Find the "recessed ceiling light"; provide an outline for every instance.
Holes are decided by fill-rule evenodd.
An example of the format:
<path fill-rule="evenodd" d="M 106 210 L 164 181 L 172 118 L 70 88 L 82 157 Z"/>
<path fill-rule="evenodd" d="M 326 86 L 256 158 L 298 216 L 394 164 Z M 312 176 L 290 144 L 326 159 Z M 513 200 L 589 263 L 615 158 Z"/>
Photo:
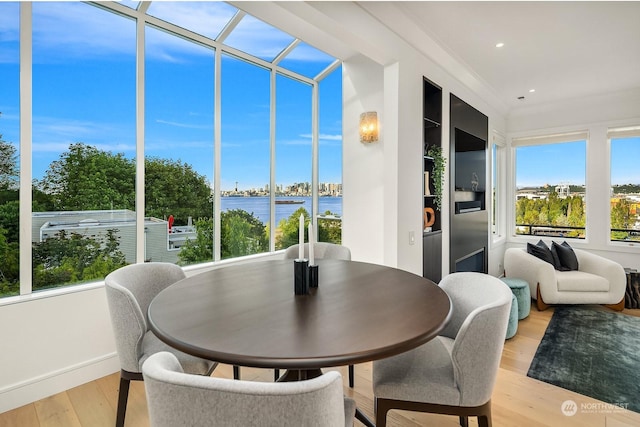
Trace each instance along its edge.
<path fill-rule="evenodd" d="M 500 42 L 495 45 L 496 48 L 500 48 L 504 46 L 505 44 L 502 42 Z"/>
<path fill-rule="evenodd" d="M 533 93 L 537 90 L 534 89 L 531 89 L 530 88 L 529 93 Z"/>

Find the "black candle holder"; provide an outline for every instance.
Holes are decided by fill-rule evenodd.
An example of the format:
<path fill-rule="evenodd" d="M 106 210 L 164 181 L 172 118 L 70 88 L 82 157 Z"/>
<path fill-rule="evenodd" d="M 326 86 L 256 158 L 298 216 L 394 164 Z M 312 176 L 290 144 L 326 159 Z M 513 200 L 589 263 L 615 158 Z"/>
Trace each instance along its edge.
<path fill-rule="evenodd" d="M 318 265 L 310 265 L 308 266 L 309 274 L 308 272 L 309 278 L 309 287 L 312 288 L 317 288 L 318 286 Z"/>
<path fill-rule="evenodd" d="M 309 288 L 309 263 L 307 259 L 294 259 L 294 291 L 295 295 L 307 295 Z"/>

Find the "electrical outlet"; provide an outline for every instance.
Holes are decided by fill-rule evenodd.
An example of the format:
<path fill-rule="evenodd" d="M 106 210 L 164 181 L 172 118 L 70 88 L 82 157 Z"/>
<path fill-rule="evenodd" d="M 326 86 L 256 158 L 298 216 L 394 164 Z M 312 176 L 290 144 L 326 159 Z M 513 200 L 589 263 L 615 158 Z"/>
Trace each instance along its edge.
<path fill-rule="evenodd" d="M 409 234 L 409 243 L 410 245 L 414 245 L 415 243 L 415 233 L 414 231 L 410 231 Z"/>

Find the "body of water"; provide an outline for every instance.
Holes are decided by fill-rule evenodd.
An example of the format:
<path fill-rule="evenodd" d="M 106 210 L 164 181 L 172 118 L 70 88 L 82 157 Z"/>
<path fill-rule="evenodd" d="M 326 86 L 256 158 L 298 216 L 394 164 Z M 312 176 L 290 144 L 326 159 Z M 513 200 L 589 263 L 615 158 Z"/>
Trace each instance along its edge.
<path fill-rule="evenodd" d="M 221 210 L 224 211 L 236 209 L 241 209 L 253 214 L 265 224 L 269 223 L 269 216 L 270 212 L 269 205 L 269 197 L 221 197 Z M 302 207 L 310 214 L 312 209 L 312 197 L 277 197 L 276 200 L 285 200 L 302 201 L 305 203 L 297 204 L 276 204 L 275 209 L 276 221 L 276 225 L 283 219 L 287 219 L 297 210 Z M 327 210 L 336 215 L 342 216 L 342 197 L 319 197 L 319 207 L 318 212 L 324 214 Z"/>

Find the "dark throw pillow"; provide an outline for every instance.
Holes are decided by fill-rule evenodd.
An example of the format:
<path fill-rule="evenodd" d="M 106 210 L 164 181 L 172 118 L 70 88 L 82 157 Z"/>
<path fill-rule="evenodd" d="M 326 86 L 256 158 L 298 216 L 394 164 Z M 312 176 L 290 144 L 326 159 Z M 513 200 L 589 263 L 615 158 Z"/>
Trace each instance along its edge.
<path fill-rule="evenodd" d="M 549 263 L 555 267 L 553 257 L 551 251 L 543 241 L 539 241 L 537 245 L 534 245 L 530 243 L 527 243 L 527 252 L 532 255 L 533 255 L 542 260 Z"/>
<path fill-rule="evenodd" d="M 557 244 L 556 245 L 554 241 L 552 244 L 551 250 L 550 248 L 553 257 L 555 269 L 559 271 L 569 271 L 570 269 L 562 265 L 556 248 Z"/>
<path fill-rule="evenodd" d="M 552 245 L 556 250 L 562 266 L 570 270 L 578 270 L 578 261 L 574 251 L 566 241 L 561 244 L 557 244 L 556 242 L 553 242 Z"/>

